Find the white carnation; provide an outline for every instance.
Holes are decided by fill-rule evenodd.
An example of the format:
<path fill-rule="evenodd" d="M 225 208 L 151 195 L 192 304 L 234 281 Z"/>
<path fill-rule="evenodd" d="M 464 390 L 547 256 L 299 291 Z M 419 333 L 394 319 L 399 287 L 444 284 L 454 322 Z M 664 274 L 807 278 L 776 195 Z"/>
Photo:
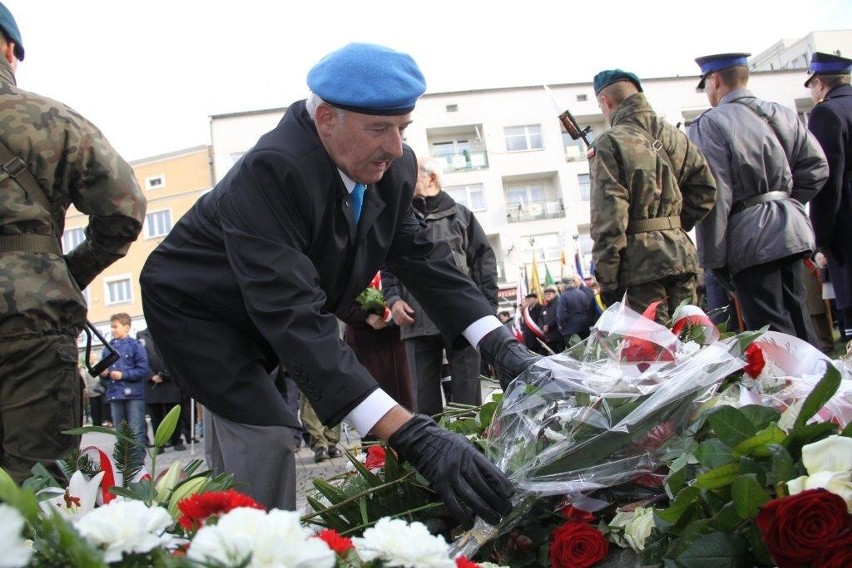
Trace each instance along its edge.
<path fill-rule="evenodd" d="M 361 538 L 352 539 L 359 556 L 363 561 L 382 560 L 388 567 L 427 568 L 455 568 L 455 562 L 449 558 L 449 547 L 442 537 L 430 534 L 426 526 L 418 522 L 409 524 L 402 520 L 384 517 L 377 522 L 375 526 L 366 530 Z"/>
<path fill-rule="evenodd" d="M 104 558 L 109 563 L 121 561 L 123 554 L 146 553 L 155 548 L 168 545 L 173 537 L 164 531 L 174 522 L 166 509 L 158 506 L 149 507 L 142 501 L 117 498 L 107 505 L 93 509 L 75 522 L 75 526 L 83 537 L 92 545 L 104 551 Z"/>
<path fill-rule="evenodd" d="M 332 568 L 336 561 L 336 555 L 321 539 L 313 538 L 312 532 L 300 525 L 298 513 L 291 511 L 273 510 L 268 513 L 254 508 L 239 508 L 231 511 L 220 518 L 217 524 L 203 527 L 198 531 L 187 552 L 189 559 L 201 562 L 216 562 L 226 565 L 236 565 L 251 557 L 248 567 L 252 568 L 286 566 L 293 568 Z"/>

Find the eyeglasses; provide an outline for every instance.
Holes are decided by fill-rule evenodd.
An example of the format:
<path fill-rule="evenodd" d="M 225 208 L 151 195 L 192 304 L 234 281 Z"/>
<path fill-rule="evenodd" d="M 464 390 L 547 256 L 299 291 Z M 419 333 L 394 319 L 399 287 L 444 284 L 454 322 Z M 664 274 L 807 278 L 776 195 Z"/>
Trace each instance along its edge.
<path fill-rule="evenodd" d="M 94 377 L 98 376 L 107 368 L 120 359 L 120 355 L 90 322 L 87 321 L 83 330 L 87 336 L 86 349 L 86 366 L 89 373 Z M 98 338 L 109 352 L 107 356 L 102 359 L 96 364 L 92 366 L 87 362 L 91 360 L 92 337 L 92 333 Z"/>

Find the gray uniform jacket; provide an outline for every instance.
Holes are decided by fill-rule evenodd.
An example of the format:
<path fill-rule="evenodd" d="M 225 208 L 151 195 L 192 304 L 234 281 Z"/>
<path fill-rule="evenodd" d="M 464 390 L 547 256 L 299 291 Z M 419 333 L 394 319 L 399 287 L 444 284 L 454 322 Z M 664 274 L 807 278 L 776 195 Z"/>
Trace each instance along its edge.
<path fill-rule="evenodd" d="M 757 99 L 748 89 L 735 89 L 724 96 L 718 106 L 707 111 L 690 127 L 689 136 L 702 151 L 713 172 L 717 186 L 716 206 L 696 227 L 700 265 L 707 270 L 727 267 L 732 276 L 743 269 L 789 256 L 812 252 L 815 246 L 814 233 L 804 206 L 822 187 L 828 175 L 828 166 L 820 145 L 791 109 L 778 104 Z M 782 191 L 788 194 L 788 198 L 763 202 L 732 214 L 732 207 L 741 200 L 772 191 Z"/>

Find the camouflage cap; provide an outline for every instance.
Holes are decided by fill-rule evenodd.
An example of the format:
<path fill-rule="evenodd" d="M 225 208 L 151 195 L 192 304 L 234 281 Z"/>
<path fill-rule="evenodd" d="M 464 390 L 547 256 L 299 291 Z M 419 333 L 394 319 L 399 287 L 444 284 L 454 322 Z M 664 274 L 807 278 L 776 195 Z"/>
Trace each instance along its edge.
<path fill-rule="evenodd" d="M 20 32 L 16 22 L 13 16 L 7 7 L 0 1 L 0 29 L 9 40 L 14 43 L 14 56 L 20 61 L 24 61 L 24 49 Z"/>
<path fill-rule="evenodd" d="M 815 52 L 812 56 L 807 71 L 809 76 L 804 85 L 806 88 L 815 75 L 835 75 L 850 74 L 852 71 L 852 59 L 845 58 L 838 55 L 829 54 L 821 52 Z"/>
<path fill-rule="evenodd" d="M 593 78 L 593 85 L 596 97 L 602 89 L 614 83 L 621 81 L 630 81 L 636 86 L 639 92 L 644 92 L 639 79 L 634 73 L 624 71 L 620 69 L 603 70 Z"/>

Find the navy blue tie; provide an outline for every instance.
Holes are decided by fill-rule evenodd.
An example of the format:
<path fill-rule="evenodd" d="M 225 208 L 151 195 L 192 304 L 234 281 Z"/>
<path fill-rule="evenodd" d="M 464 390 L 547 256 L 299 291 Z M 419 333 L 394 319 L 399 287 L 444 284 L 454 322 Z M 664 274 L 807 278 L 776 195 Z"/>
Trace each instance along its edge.
<path fill-rule="evenodd" d="M 358 224 L 361 214 L 363 204 L 364 194 L 366 189 L 366 185 L 361 183 L 356 183 L 352 192 L 351 191 L 351 196 L 353 203 L 353 214 L 356 225 Z"/>

